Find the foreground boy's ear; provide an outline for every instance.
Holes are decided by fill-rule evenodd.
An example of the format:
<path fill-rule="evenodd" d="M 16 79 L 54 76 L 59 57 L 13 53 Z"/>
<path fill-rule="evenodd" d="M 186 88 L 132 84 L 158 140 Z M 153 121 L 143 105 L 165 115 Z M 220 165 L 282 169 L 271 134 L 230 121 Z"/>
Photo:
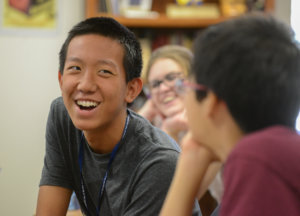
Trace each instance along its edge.
<path fill-rule="evenodd" d="M 215 117 L 226 105 L 223 100 L 219 99 L 216 95 L 216 94 L 211 91 L 210 90 L 207 94 L 207 99 L 206 101 L 207 105 L 206 109 L 208 116 L 213 117 Z"/>
<path fill-rule="evenodd" d="M 226 122 L 228 119 L 228 117 L 231 117 L 230 113 L 227 106 L 225 102 L 217 97 L 213 92 L 209 92 L 207 96 L 207 104 L 206 111 L 210 119 L 213 120 L 214 124 L 219 125 L 219 126 Z"/>
<path fill-rule="evenodd" d="M 134 100 L 140 93 L 142 89 L 143 83 L 141 78 L 134 78 L 134 79 L 128 82 L 127 86 L 127 90 L 125 99 L 127 103 L 132 103 Z"/>

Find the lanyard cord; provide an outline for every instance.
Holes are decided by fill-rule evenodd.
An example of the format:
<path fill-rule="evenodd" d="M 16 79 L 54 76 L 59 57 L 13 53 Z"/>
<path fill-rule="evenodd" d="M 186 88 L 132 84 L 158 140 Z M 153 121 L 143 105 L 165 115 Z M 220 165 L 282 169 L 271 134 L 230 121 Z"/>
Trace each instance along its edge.
<path fill-rule="evenodd" d="M 129 111 L 126 119 L 125 126 L 121 139 L 114 148 L 112 152 L 111 153 L 109 161 L 107 167 L 99 192 L 98 202 L 97 211 L 97 216 L 99 216 L 100 210 L 100 205 L 102 197 L 105 187 L 109 171 L 112 163 L 115 157 L 120 144 L 124 137 L 125 137 L 129 121 L 130 112 L 129 114 Z M 86 194 L 83 181 L 83 173 L 82 175 L 83 163 L 84 151 L 83 144 L 84 134 L 82 131 L 80 143 L 79 157 L 78 157 L 80 172 L 80 176 L 81 188 L 83 196 L 84 204 L 87 210 L 88 210 L 87 200 L 86 198 Z"/>

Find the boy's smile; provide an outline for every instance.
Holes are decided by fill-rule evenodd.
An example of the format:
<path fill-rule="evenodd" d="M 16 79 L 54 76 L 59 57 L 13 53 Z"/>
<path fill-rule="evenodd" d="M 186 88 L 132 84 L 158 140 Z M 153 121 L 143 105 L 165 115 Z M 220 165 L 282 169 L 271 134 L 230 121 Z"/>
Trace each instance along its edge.
<path fill-rule="evenodd" d="M 75 37 L 71 41 L 68 48 L 63 75 L 59 75 L 60 86 L 65 105 L 74 124 L 77 128 L 86 131 L 104 131 L 111 126 L 120 123 L 120 118 L 125 119 L 127 101 L 126 97 L 127 87 L 123 65 L 124 50 L 121 44 L 117 41 L 100 35 L 92 34 L 88 34 Z"/>
<path fill-rule="evenodd" d="M 76 101 L 77 105 L 81 108 L 79 109 L 85 110 L 89 110 L 93 109 L 99 105 L 99 103 L 94 101 L 84 100 L 78 100 Z"/>

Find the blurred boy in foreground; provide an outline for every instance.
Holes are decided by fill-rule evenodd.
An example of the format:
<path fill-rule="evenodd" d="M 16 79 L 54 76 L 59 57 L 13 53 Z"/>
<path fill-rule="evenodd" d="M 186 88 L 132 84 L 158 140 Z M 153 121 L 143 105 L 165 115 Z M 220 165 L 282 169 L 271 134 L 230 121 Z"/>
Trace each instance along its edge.
<path fill-rule="evenodd" d="M 300 162 L 300 137 L 294 129 L 300 103 L 300 52 L 291 30 L 273 18 L 257 14 L 240 17 L 208 28 L 197 39 L 195 44 L 194 59 L 190 81 L 184 80 L 177 83 L 177 91 L 185 94 L 185 102 L 189 126 L 191 133 L 186 136 L 182 143 L 182 151 L 171 187 L 161 213 L 164 216 L 190 215 L 194 199 L 201 185 L 204 175 L 209 164 L 214 161 L 221 161 L 224 165 L 223 175 L 224 187 L 224 194 L 221 202 L 220 215 L 240 216 L 251 215 L 300 215 Z"/>

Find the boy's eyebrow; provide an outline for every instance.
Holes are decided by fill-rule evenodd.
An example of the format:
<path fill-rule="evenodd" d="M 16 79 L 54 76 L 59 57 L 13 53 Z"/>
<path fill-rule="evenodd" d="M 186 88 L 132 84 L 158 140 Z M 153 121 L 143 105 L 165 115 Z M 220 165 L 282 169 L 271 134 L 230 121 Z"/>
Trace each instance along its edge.
<path fill-rule="evenodd" d="M 113 61 L 106 59 L 102 60 L 98 60 L 97 63 L 103 65 L 103 64 L 106 65 L 113 66 L 111 67 L 117 68 L 116 62 L 115 64 Z M 82 62 L 83 62 L 80 58 L 76 57 L 70 57 L 65 60 L 67 61 Z"/>
<path fill-rule="evenodd" d="M 79 58 L 77 57 L 69 57 L 65 60 L 68 61 L 81 62 L 83 61 Z"/>
<path fill-rule="evenodd" d="M 117 67 L 116 63 L 110 60 L 106 59 L 102 60 L 99 60 L 98 63 L 102 65 L 102 64 L 111 66 L 115 68 L 117 68 Z"/>

